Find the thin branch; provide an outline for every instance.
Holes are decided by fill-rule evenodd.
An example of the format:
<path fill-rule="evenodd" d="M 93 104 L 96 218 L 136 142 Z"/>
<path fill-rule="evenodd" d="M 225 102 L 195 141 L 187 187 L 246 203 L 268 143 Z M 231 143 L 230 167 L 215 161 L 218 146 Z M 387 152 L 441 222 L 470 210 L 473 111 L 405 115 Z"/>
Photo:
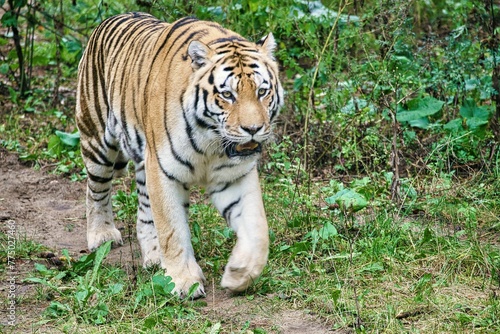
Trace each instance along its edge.
<path fill-rule="evenodd" d="M 312 80 L 309 93 L 308 100 L 308 106 L 305 119 L 304 128 L 304 146 L 303 165 L 305 170 L 308 170 L 308 156 L 309 134 L 308 136 L 309 129 L 309 125 L 311 112 L 314 108 L 314 88 L 317 77 L 318 77 L 320 65 L 322 64 L 324 54 L 325 54 L 327 46 L 330 44 L 330 40 L 333 35 L 333 33 L 337 28 L 338 24 L 341 14 L 344 10 L 350 3 L 346 2 L 343 6 L 339 3 L 339 9 L 337 13 L 338 14 L 334 22 L 321 51 L 318 58 Z"/>

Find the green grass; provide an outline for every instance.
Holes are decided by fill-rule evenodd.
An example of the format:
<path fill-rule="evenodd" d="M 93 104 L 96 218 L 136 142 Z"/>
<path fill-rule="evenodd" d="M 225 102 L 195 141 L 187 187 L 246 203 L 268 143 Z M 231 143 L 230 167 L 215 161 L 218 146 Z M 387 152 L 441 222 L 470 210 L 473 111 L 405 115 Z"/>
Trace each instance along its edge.
<path fill-rule="evenodd" d="M 141 333 L 171 332 L 186 333 L 273 333 L 279 331 L 275 324 L 255 322 L 245 312 L 275 311 L 268 318 L 280 312 L 296 310 L 303 314 L 312 314 L 333 329 L 357 328 L 358 332 L 413 333 L 453 333 L 476 332 L 493 333 L 500 329 L 498 289 L 500 268 L 498 197 L 494 197 L 497 183 L 483 176 L 476 176 L 465 182 L 452 178 L 434 178 L 422 184 L 427 188 L 440 189 L 439 196 L 420 196 L 403 209 L 396 207 L 383 196 L 370 200 L 366 209 L 346 215 L 337 208 L 329 209 L 324 199 L 332 194 L 331 185 L 319 182 L 297 186 L 274 176 L 263 177 L 264 199 L 270 225 L 271 247 L 269 262 L 262 275 L 244 295 L 231 297 L 237 308 L 244 316 L 224 316 L 211 310 L 207 304 L 213 296 L 196 301 L 181 300 L 170 295 L 171 285 L 158 269 L 146 270 L 102 263 L 110 245 L 71 263 L 65 261 L 63 266 L 51 267 L 41 260 L 37 260 L 33 271 L 23 273 L 24 284 L 35 285 L 35 292 L 28 298 L 19 301 L 20 308 L 35 304 L 44 310 L 33 318 L 33 330 L 92 333 L 136 332 Z M 220 278 L 235 238 L 217 212 L 198 190 L 195 194 L 197 201 L 190 209 L 193 245 L 210 286 L 214 285 L 216 295 Z M 114 198 L 115 210 L 123 221 L 133 220 L 136 204 L 125 191 L 119 190 Z M 21 238 L 16 244 L 16 257 L 21 260 L 33 260 L 44 247 Z M 363 181 L 375 193 L 384 193 L 385 181 L 380 184 Z M 416 186 L 416 192 L 428 190 Z"/>

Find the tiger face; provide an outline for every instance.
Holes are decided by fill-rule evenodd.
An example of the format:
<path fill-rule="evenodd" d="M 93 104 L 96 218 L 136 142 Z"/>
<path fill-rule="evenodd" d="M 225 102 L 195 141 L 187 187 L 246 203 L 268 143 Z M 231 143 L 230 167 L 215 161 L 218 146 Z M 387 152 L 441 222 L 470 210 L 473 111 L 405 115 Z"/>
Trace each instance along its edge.
<path fill-rule="evenodd" d="M 200 112 L 197 117 L 210 125 L 211 130 L 216 134 L 220 142 L 220 148 L 229 158 L 240 157 L 248 157 L 261 152 L 263 143 L 271 137 L 271 126 L 283 101 L 283 93 L 282 88 L 277 78 L 277 69 L 272 54 L 275 47 L 274 37 L 270 34 L 256 44 L 243 40 L 224 41 L 220 43 L 209 46 L 198 41 L 191 42 L 188 49 L 188 53 L 192 60 L 192 68 L 202 73 L 200 80 L 211 86 L 211 90 L 203 90 L 203 100 L 198 102 L 206 105 L 196 106 Z"/>

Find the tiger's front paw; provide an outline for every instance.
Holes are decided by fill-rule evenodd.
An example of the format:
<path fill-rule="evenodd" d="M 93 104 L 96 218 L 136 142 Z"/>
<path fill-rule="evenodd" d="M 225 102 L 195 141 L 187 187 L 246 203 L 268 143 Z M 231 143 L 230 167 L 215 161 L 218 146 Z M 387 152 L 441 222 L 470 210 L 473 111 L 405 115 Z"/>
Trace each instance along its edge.
<path fill-rule="evenodd" d="M 110 227 L 106 229 L 103 228 L 87 232 L 87 236 L 88 248 L 90 251 L 94 251 L 96 249 L 101 245 L 107 241 L 113 241 L 113 246 L 123 245 L 122 237 L 120 231 L 114 227 Z"/>
<path fill-rule="evenodd" d="M 194 284 L 198 283 L 198 286 L 192 295 L 189 296 L 189 297 L 194 299 L 206 296 L 203 283 L 205 282 L 205 278 L 200 268 L 196 262 L 194 264 L 182 266 L 174 269 L 167 269 L 165 274 L 171 277 L 173 282 L 175 283 L 175 287 L 171 293 L 176 294 L 181 298 L 186 298 L 190 289 Z"/>
<path fill-rule="evenodd" d="M 235 292 L 241 292 L 246 290 L 255 280 L 261 273 L 267 262 L 268 253 L 267 246 L 259 250 L 254 250 L 254 252 L 244 251 L 237 245 L 226 266 L 221 282 L 221 286 Z"/>

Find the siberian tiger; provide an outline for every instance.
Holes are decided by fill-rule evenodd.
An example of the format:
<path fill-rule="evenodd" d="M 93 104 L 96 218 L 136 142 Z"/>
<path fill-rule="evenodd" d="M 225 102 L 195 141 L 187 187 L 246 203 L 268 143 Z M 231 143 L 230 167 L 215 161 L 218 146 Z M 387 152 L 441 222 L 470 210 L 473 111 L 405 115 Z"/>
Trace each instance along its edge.
<path fill-rule="evenodd" d="M 109 240 L 122 245 L 121 235 L 113 222 L 110 191 L 112 179 L 125 169 L 129 159 L 134 161 L 138 196 L 137 234 L 145 266 L 159 262 L 176 285 L 174 292 L 183 297 L 194 283 L 200 284 L 192 297 L 204 296 L 204 276 L 195 259 L 188 222 L 189 190 L 192 185 L 204 186 L 213 203 L 238 236 L 220 284 L 233 291 L 243 291 L 260 275 L 267 261 L 269 244 L 268 231 L 256 166 L 264 143 L 271 137 L 271 127 L 283 103 L 283 90 L 278 77 L 278 66 L 273 55 L 276 44 L 271 32 L 257 43 L 249 42 L 241 36 L 214 23 L 187 17 L 170 24 L 144 13 L 130 13 L 107 18 L 92 33 L 79 66 L 76 113 L 76 120 L 81 136 L 81 150 L 88 177 L 86 203 L 88 248 L 92 250 Z"/>

